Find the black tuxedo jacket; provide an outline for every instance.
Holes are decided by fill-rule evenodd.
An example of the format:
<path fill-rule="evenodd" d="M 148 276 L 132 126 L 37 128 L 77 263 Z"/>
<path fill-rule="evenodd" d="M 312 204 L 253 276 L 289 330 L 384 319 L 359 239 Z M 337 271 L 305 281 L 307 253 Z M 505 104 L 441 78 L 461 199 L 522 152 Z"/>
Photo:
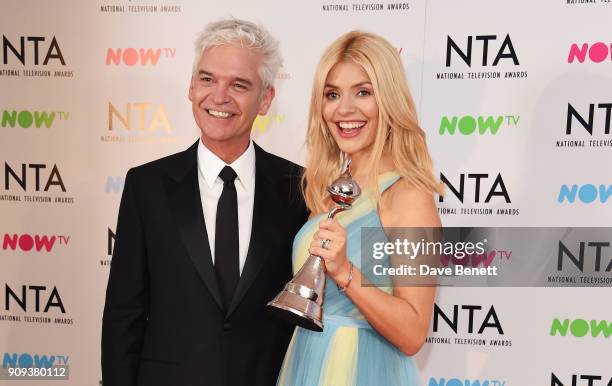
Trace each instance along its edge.
<path fill-rule="evenodd" d="M 102 372 L 104 386 L 215 386 L 274 385 L 294 327 L 266 313 L 265 306 L 291 277 L 291 247 L 294 236 L 307 218 L 307 211 L 299 190 L 300 166 L 266 152 L 256 145 L 255 188 L 252 229 L 248 254 L 236 292 L 228 309 L 224 309 L 217 284 L 204 221 L 198 182 L 197 142 L 187 150 L 129 170 L 126 177 L 119 213 L 115 244 L 107 290 L 102 329 Z"/>

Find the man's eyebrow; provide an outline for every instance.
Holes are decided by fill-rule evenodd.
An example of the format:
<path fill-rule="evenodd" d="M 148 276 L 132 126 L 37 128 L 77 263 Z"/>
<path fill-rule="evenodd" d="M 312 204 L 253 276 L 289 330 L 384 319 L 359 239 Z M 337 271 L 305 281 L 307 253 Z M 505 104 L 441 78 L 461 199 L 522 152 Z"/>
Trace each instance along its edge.
<path fill-rule="evenodd" d="M 237 77 L 233 79 L 233 80 L 244 84 L 248 86 L 253 86 L 253 82 L 245 78 Z M 198 73 L 199 76 L 204 75 L 212 77 L 214 77 L 214 76 L 211 72 L 204 70 L 199 70 Z"/>
<path fill-rule="evenodd" d="M 253 82 L 249 80 L 244 78 L 237 77 L 236 76 L 235 81 L 242 83 L 243 83 L 249 86 L 253 86 Z"/>

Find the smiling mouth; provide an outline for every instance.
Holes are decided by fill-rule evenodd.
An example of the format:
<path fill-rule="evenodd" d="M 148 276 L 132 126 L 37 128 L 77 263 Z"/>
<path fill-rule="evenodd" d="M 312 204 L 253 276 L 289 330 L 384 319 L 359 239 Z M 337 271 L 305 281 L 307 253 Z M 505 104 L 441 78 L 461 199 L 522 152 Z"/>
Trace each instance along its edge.
<path fill-rule="evenodd" d="M 220 118 L 225 119 L 229 118 L 235 115 L 235 114 L 227 112 L 219 111 L 210 109 L 206 109 L 206 112 L 210 115 L 216 118 Z"/>
<path fill-rule="evenodd" d="M 352 121 L 348 122 L 337 122 L 336 124 L 339 129 L 340 129 L 340 133 L 345 135 L 346 136 L 353 136 L 357 134 L 360 130 L 362 128 L 366 125 L 366 121 Z"/>

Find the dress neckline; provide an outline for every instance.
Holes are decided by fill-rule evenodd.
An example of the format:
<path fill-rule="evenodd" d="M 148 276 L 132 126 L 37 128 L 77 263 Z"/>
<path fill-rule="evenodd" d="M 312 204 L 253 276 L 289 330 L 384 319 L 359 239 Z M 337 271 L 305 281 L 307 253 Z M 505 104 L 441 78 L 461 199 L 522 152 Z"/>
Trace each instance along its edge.
<path fill-rule="evenodd" d="M 394 170 L 390 170 L 379 174 L 378 179 L 378 187 L 381 191 L 381 192 L 385 190 L 398 180 L 400 178 L 400 174 Z M 361 196 L 357 199 L 353 205 L 354 207 L 364 202 L 366 197 L 370 197 L 373 193 L 371 189 L 367 188 L 362 190 Z M 320 213 L 308 219 L 308 221 L 328 215 L 329 211 Z"/>

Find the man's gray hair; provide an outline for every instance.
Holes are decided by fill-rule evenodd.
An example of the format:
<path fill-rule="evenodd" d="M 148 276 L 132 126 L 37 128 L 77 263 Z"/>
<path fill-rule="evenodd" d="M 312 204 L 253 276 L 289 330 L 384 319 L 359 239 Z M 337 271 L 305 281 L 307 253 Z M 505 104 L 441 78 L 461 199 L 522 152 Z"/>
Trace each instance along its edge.
<path fill-rule="evenodd" d="M 195 58 L 193 68 L 193 74 L 196 74 L 199 61 L 204 51 L 210 47 L 228 44 L 239 44 L 263 55 L 263 62 L 258 71 L 263 84 L 262 91 L 273 86 L 275 78 L 279 69 L 282 65 L 282 58 L 280 54 L 278 41 L 270 35 L 268 31 L 261 26 L 251 22 L 233 18 L 210 23 L 199 34 L 195 43 Z"/>

